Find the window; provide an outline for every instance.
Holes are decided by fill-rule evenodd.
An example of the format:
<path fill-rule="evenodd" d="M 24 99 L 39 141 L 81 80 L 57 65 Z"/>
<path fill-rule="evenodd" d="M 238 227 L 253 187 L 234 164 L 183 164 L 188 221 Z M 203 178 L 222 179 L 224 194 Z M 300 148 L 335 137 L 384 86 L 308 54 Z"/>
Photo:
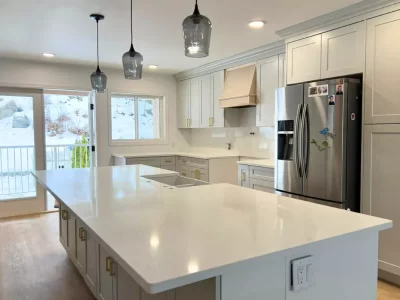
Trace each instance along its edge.
<path fill-rule="evenodd" d="M 111 144 L 123 144 L 132 143 L 147 144 L 158 143 L 165 141 L 164 118 L 164 102 L 162 97 L 125 95 L 123 94 L 112 94 L 110 98 L 110 113 L 111 121 L 110 140 Z"/>

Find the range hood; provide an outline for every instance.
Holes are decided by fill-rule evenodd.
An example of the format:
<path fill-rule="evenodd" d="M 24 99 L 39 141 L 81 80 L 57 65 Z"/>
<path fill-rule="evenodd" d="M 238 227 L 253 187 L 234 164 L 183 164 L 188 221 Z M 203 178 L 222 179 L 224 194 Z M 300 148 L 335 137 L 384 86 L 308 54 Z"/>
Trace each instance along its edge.
<path fill-rule="evenodd" d="M 226 71 L 226 75 L 224 89 L 222 97 L 220 99 L 220 108 L 241 107 L 256 106 L 256 66 L 254 65 L 244 67 L 238 68 Z"/>

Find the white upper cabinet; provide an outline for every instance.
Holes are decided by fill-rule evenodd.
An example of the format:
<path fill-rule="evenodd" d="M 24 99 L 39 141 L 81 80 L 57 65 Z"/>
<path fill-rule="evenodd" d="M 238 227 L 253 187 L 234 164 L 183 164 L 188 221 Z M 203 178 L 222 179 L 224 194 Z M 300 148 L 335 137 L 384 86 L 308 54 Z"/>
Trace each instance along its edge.
<path fill-rule="evenodd" d="M 192 78 L 194 79 L 190 79 L 190 95 L 189 116 L 189 128 L 199 128 L 200 126 L 200 89 L 199 78 Z"/>
<path fill-rule="evenodd" d="M 318 35 L 300 40 L 294 42 L 288 43 L 287 48 L 287 84 L 293 84 L 297 83 L 310 81 L 317 80 L 321 78 L 321 35 Z"/>
<path fill-rule="evenodd" d="M 190 80 L 186 80 L 178 82 L 177 97 L 177 122 L 178 128 L 187 128 L 188 126 L 189 113 L 190 97 Z"/>
<path fill-rule="evenodd" d="M 199 113 L 200 105 L 200 91 L 199 78 L 194 78 L 192 79 L 186 80 L 178 82 L 177 99 L 177 118 L 178 128 L 200 128 L 200 111 Z"/>
<path fill-rule="evenodd" d="M 209 74 L 199 77 L 200 93 L 200 107 L 201 105 L 200 114 L 200 128 L 207 128 L 209 127 L 211 123 L 212 107 L 212 101 L 211 94 L 212 96 L 211 85 L 211 74 Z"/>
<path fill-rule="evenodd" d="M 279 57 L 279 88 L 287 86 L 286 85 L 286 54 L 281 54 L 277 57 Z"/>
<path fill-rule="evenodd" d="M 256 126 L 260 126 L 273 127 L 275 122 L 274 120 L 275 116 L 275 91 L 279 86 L 279 56 L 274 56 L 272 57 L 257 61 L 257 89 Z"/>
<path fill-rule="evenodd" d="M 355 24 L 354 24 L 331 31 L 322 34 L 322 45 L 321 68 L 321 78 L 328 78 L 360 73 L 364 72 L 365 50 L 365 22 L 360 22 Z"/>
<path fill-rule="evenodd" d="M 225 75 L 225 71 L 221 70 L 211 74 L 211 109 L 212 107 L 211 114 L 211 121 L 210 123 L 212 127 L 225 127 L 225 110 L 220 107 L 220 102 L 219 100 L 222 96 L 224 87 Z"/>
<path fill-rule="evenodd" d="M 364 122 L 367 124 L 400 123 L 400 102 L 399 98 L 400 92 L 400 86 L 399 82 L 400 74 L 400 39 L 398 38 L 400 30 L 400 11 L 391 13 L 367 20 L 367 36 L 366 59 L 365 94 L 365 103 Z"/>

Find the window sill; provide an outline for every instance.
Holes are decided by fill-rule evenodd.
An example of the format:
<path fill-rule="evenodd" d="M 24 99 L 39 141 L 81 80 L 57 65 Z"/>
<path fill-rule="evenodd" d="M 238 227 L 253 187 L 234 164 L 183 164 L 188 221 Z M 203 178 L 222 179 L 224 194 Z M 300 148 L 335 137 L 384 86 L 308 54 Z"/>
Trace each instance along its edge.
<path fill-rule="evenodd" d="M 135 145 L 139 146 L 144 145 L 142 146 L 149 145 L 166 145 L 168 144 L 168 140 L 160 139 L 154 139 L 150 140 L 111 140 L 109 143 L 110 146 L 130 146 Z"/>

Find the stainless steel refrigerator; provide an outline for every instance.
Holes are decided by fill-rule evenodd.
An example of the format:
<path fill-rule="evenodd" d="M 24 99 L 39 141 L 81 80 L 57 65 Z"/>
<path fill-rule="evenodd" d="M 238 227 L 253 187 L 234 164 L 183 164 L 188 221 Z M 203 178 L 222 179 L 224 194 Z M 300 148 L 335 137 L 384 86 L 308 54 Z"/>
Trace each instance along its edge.
<path fill-rule="evenodd" d="M 341 78 L 317 82 L 288 86 L 277 90 L 276 94 L 277 130 L 275 178 L 275 188 L 278 194 L 312 202 L 360 212 L 361 134 L 361 112 L 362 98 L 361 84 L 359 79 Z"/>

